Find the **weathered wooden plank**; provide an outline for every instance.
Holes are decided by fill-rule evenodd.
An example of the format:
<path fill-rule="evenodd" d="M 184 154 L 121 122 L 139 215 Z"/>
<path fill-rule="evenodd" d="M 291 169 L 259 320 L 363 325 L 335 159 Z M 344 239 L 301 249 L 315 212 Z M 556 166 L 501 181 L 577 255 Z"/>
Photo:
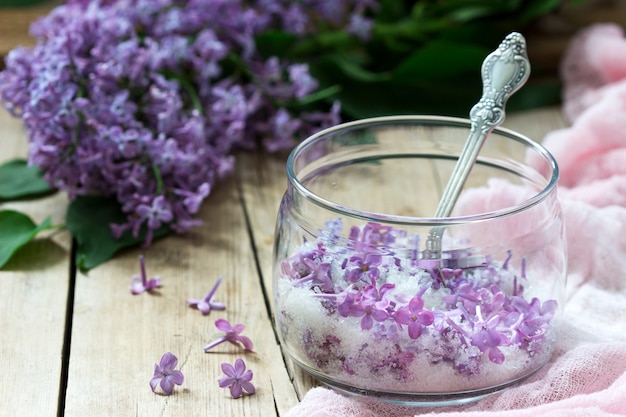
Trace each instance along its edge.
<path fill-rule="evenodd" d="M 44 236 L 26 245 L 0 271 L 0 332 L 2 336 L 0 347 L 3 371 L 0 375 L 0 417 L 20 415 L 56 416 L 62 368 L 62 357 L 66 316 L 66 308 L 69 286 L 69 272 L 70 238 L 66 232 L 59 232 L 52 238 Z M 62 192 L 46 198 L 15 202 L 0 202 L 0 209 L 18 210 L 31 216 L 36 223 L 50 215 L 54 224 L 63 223 L 67 197 Z M 0 110 L 0 163 L 19 157 L 24 158 L 27 153 L 27 143 L 20 121 L 9 116 L 4 110 Z"/>
<path fill-rule="evenodd" d="M 243 198 L 250 224 L 253 242 L 255 246 L 264 287 L 266 292 L 272 297 L 272 259 L 276 219 L 281 198 L 287 187 L 287 180 L 285 168 L 286 155 L 269 155 L 262 153 L 242 154 L 238 162 L 238 172 L 241 179 L 241 186 Z M 299 399 L 313 386 L 320 385 L 315 380 L 295 366 L 291 360 L 285 359 Z M 273 299 L 271 298 L 273 315 Z M 296 404 L 286 404 L 291 407 Z"/>
<path fill-rule="evenodd" d="M 84 275 L 77 276 L 69 374 L 65 416 L 140 415 L 227 415 L 266 416 L 276 415 L 297 401 L 283 362 L 272 328 L 234 178 L 218 185 L 199 214 L 206 224 L 181 236 L 170 236 L 154 243 L 150 248 L 129 250 Z M 237 357 L 243 358 L 254 373 L 255 395 L 233 400 L 227 390 L 218 387 L 217 380 L 222 374 L 219 366 L 223 362 L 233 363 Z M 153 367 L 167 350 L 175 353 L 186 379 L 170 398 L 153 394 L 148 384 L 153 372 Z M 213 326 L 216 318 L 225 318 L 233 324 L 242 323 L 247 327 L 244 332 L 255 344 L 255 353 L 246 353 L 240 348 L 226 343 L 205 354 L 202 346 L 223 334 Z M 160 275 L 164 286 L 154 294 L 131 295 L 128 288 L 132 274 L 139 272 L 138 257 L 144 253 L 149 276 Z M 215 298 L 227 304 L 226 311 L 212 311 L 208 317 L 186 306 L 186 299 L 203 297 L 220 275 L 224 278 Z"/>

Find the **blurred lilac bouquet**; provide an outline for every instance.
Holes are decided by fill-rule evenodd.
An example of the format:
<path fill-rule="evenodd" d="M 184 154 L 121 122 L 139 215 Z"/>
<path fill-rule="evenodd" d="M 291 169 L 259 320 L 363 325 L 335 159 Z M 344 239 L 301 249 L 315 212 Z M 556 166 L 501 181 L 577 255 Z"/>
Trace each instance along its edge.
<path fill-rule="evenodd" d="M 110 225 L 116 238 L 129 231 L 136 237 L 145 229 L 145 244 L 150 245 L 154 231 L 164 226 L 181 233 L 200 222 L 194 216 L 216 182 L 232 171 L 236 149 L 264 149 L 271 152 L 286 149 L 314 131 L 339 122 L 340 104 L 332 101 L 309 72 L 308 64 L 260 54 L 256 41 L 258 34 L 275 30 L 301 38 L 320 25 L 347 32 L 356 39 L 367 39 L 371 24 L 365 14 L 377 6 L 374 0 L 304 0 L 297 2 L 282 0 L 103 0 L 97 1 L 71 0 L 31 26 L 31 32 L 38 42 L 34 48 L 16 48 L 6 57 L 6 69 L 0 73 L 1 102 L 13 114 L 23 119 L 30 141 L 29 163 L 40 167 L 51 186 L 68 192 L 70 198 L 93 194 L 115 197 L 126 217 L 126 222 Z M 325 109 L 310 105 L 314 102 L 323 104 Z"/>

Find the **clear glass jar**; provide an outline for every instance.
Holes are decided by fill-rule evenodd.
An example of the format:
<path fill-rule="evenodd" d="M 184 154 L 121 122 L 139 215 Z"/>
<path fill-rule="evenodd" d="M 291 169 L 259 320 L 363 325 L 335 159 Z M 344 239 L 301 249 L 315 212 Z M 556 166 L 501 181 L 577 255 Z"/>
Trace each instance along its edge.
<path fill-rule="evenodd" d="M 418 405 L 457 404 L 472 401 L 518 382 L 541 368 L 550 359 L 564 302 L 566 258 L 564 231 L 556 190 L 558 169 L 554 158 L 540 145 L 518 133 L 500 127 L 489 135 L 450 218 L 432 218 L 470 129 L 469 120 L 431 116 L 396 116 L 355 121 L 327 129 L 307 139 L 294 149 L 287 162 L 288 186 L 277 216 L 274 257 L 274 282 L 275 324 L 284 350 L 303 370 L 340 392 L 373 396 L 392 402 Z M 428 250 L 429 238 L 434 230 L 443 231 L 440 251 Z"/>

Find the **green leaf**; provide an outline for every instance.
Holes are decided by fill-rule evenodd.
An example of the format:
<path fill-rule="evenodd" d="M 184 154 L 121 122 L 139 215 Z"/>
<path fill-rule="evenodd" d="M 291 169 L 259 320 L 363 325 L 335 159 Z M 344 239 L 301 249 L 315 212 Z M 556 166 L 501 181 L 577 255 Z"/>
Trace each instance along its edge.
<path fill-rule="evenodd" d="M 289 51 L 297 44 L 298 40 L 297 36 L 289 33 L 278 31 L 267 31 L 257 35 L 255 41 L 256 47 L 262 56 L 266 58 L 273 56 L 283 56 L 288 55 Z"/>
<path fill-rule="evenodd" d="M 528 2 L 528 3 L 523 11 L 520 15 L 520 22 L 530 22 L 534 19 L 545 15 L 558 9 L 562 4 L 562 0 L 536 0 Z"/>
<path fill-rule="evenodd" d="M 361 64 L 362 59 L 354 54 L 333 54 L 327 56 L 326 59 L 330 61 L 330 65 L 334 65 L 348 77 L 355 80 L 366 83 L 383 81 L 389 79 L 389 73 L 378 73 L 367 70 Z"/>
<path fill-rule="evenodd" d="M 111 259 L 116 253 L 125 248 L 136 246 L 144 242 L 146 235 L 146 229 L 142 229 L 135 239 L 129 230 L 118 239 L 114 239 L 109 224 L 120 224 L 126 222 L 126 215 L 122 211 L 118 202 L 113 198 L 97 196 L 79 196 L 70 203 L 66 216 L 66 226 L 76 241 L 76 264 L 79 269 L 86 271 Z M 164 226 L 154 232 L 154 238 L 162 237 L 170 233 L 170 229 Z"/>
<path fill-rule="evenodd" d="M 336 95 L 341 89 L 341 87 L 337 85 L 331 86 L 317 91 L 304 97 L 296 102 L 300 106 L 305 106 L 322 100 L 326 100 L 331 98 Z"/>
<path fill-rule="evenodd" d="M 2 210 L 0 213 L 0 244 L 0 268 L 4 266 L 15 253 L 18 249 L 22 247 L 32 240 L 38 233 L 44 230 L 56 227 L 51 225 L 50 217 L 46 218 L 40 225 L 36 225 L 31 218 L 24 214 L 13 210 Z"/>
<path fill-rule="evenodd" d="M 393 79 L 397 81 L 408 82 L 415 85 L 422 85 L 431 83 L 436 80 L 451 79 L 469 74 L 480 78 L 480 68 L 484 59 L 491 51 L 475 45 L 450 43 L 445 41 L 435 41 L 418 50 L 410 56 L 393 71 Z"/>
<path fill-rule="evenodd" d="M 15 159 L 0 165 L 0 200 L 9 200 L 48 194 L 54 191 L 42 177 L 39 169 L 34 166 L 29 166 L 25 160 L 19 159 Z"/>

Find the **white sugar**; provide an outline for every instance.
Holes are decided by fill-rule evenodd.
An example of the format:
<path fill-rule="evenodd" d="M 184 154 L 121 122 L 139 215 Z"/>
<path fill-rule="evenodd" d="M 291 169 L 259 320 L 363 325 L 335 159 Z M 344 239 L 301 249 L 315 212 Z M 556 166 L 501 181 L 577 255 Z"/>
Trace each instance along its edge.
<path fill-rule="evenodd" d="M 544 325 L 531 335 L 536 341 L 518 340 L 515 325 L 523 320 L 527 311 L 515 312 L 511 297 L 518 296 L 517 291 L 524 291 L 524 298 L 530 302 L 530 297 L 540 297 L 551 288 L 526 279 L 509 264 L 495 263 L 465 268 L 459 280 L 470 293 L 461 293 L 455 281 L 449 281 L 450 288 L 433 279 L 429 270 L 417 268 L 412 259 L 402 259 L 392 255 L 384 255 L 381 265 L 352 264 L 351 257 L 360 253 L 324 242 L 323 257 L 315 259 L 316 267 L 323 263 L 329 264 L 334 292 L 324 293 L 320 283 L 298 280 L 286 275 L 277 275 L 277 321 L 282 340 L 288 350 L 299 362 L 334 381 L 367 390 L 404 393 L 437 394 L 486 389 L 506 384 L 533 372 L 548 361 L 555 332 L 546 317 Z M 411 339 L 407 323 L 416 323 L 420 314 L 431 314 L 435 322 L 423 324 L 421 336 Z M 419 296 L 425 305 L 422 311 L 411 311 L 408 321 L 397 315 L 401 309 L 408 309 L 410 300 Z M 299 254 L 305 254 L 318 249 L 317 242 L 306 242 L 287 262 L 300 262 Z M 386 317 L 371 316 L 380 319 L 370 326 L 363 316 L 378 308 L 386 308 Z M 354 282 L 347 280 L 351 270 L 364 274 Z M 340 293 L 349 288 L 353 300 Z M 392 284 L 391 288 L 382 293 L 382 284 Z M 372 278 L 370 268 L 376 268 L 376 279 Z M 408 254 L 413 251 L 400 249 L 396 253 Z M 490 311 L 505 306 L 508 310 Z M 505 314 L 512 314 L 507 322 Z"/>

